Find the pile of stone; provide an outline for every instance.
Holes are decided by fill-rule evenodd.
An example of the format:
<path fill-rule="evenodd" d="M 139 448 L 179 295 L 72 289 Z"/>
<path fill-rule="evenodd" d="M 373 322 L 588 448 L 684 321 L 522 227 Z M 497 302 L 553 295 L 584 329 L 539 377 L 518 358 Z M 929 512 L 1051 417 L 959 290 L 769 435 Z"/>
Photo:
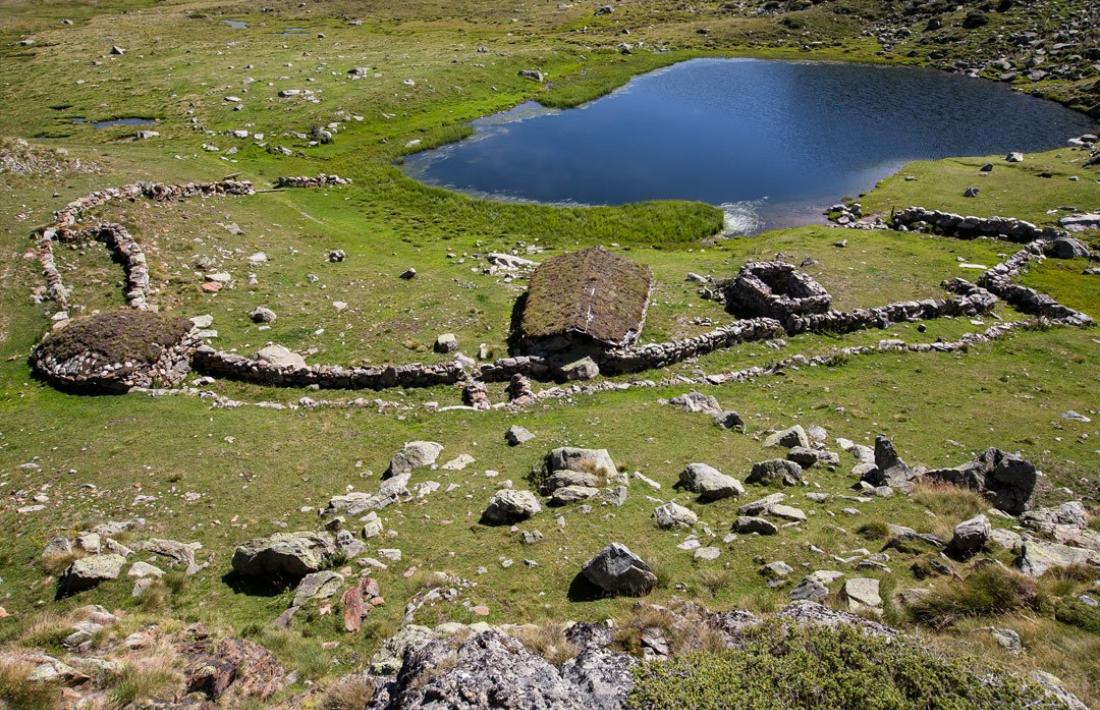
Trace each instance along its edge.
<path fill-rule="evenodd" d="M 737 277 L 720 285 L 724 295 L 727 308 L 741 317 L 766 317 L 782 320 L 794 315 L 820 314 L 829 311 L 832 298 L 818 282 L 792 265 L 779 261 L 745 263 Z"/>
<path fill-rule="evenodd" d="M 103 242 L 116 260 L 122 264 L 126 278 L 125 297 L 128 305 L 133 308 L 146 309 L 150 283 L 148 267 L 145 255 L 139 244 L 121 224 L 101 223 L 77 233 L 74 238 L 90 238 Z"/>
<path fill-rule="evenodd" d="M 332 175 L 321 173 L 316 176 L 283 176 L 277 177 L 273 184 L 275 188 L 315 188 L 347 185 L 352 183 L 351 179 L 341 177 L 337 175 Z"/>

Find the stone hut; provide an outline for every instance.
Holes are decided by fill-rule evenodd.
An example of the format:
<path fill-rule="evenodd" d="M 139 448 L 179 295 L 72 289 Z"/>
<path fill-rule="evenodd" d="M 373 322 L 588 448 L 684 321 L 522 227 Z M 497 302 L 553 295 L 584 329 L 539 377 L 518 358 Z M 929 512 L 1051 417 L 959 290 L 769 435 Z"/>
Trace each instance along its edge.
<path fill-rule="evenodd" d="M 640 335 L 646 317 L 653 280 L 650 269 L 598 246 L 552 258 L 541 264 L 532 274 L 522 313 L 518 342 L 521 352 L 566 360 L 589 356 L 597 360 L 606 350 L 632 345 Z"/>
<path fill-rule="evenodd" d="M 744 265 L 737 277 L 724 283 L 721 287 L 728 310 L 741 317 L 769 317 L 784 321 L 792 315 L 808 315 L 828 312 L 832 298 L 816 280 L 787 263 L 776 261 L 764 262 L 751 262 Z"/>

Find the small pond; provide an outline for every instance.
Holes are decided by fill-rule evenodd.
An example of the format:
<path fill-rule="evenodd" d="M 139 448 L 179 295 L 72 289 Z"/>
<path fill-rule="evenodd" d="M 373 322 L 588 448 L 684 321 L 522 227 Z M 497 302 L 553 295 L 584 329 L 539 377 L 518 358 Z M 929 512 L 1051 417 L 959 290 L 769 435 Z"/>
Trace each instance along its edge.
<path fill-rule="evenodd" d="M 248 29 L 248 24 L 246 21 L 230 19 L 225 19 L 222 23 L 234 29 Z"/>
<path fill-rule="evenodd" d="M 155 119 L 140 117 L 122 117 L 105 120 L 92 122 L 93 127 L 100 130 L 118 126 L 148 126 L 157 124 Z M 83 117 L 76 117 L 71 121 L 75 124 L 85 124 L 89 122 Z"/>
<path fill-rule="evenodd" d="M 699 59 L 682 63 L 636 78 L 616 92 L 576 109 L 553 111 L 532 103 L 474 122 L 475 134 L 467 140 L 407 157 L 407 174 L 425 182 L 485 196 L 552 203 L 615 204 L 656 199 L 691 199 L 724 206 L 731 233 L 744 233 L 821 221 L 821 210 L 842 198 L 863 192 L 910 160 L 1050 149 L 1064 145 L 1069 138 L 1096 129 L 1092 120 L 1057 104 L 1015 92 L 1003 85 L 927 69 L 824 62 L 798 62 L 742 59 Z"/>

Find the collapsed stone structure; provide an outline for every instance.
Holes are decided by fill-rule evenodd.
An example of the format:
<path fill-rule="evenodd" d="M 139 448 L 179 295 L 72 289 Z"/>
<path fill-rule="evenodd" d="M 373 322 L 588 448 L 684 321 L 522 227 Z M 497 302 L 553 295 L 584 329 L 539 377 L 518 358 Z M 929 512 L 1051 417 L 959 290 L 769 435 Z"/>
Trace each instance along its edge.
<path fill-rule="evenodd" d="M 173 318 L 142 310 L 123 310 L 72 320 L 64 327 L 46 336 L 32 351 L 30 363 L 36 374 L 59 388 L 89 393 L 122 393 L 136 387 L 173 386 L 180 384 L 191 368 L 191 356 L 199 342 L 192 323 L 185 319 Z"/>
<path fill-rule="evenodd" d="M 315 176 L 279 176 L 274 182 L 274 187 L 279 188 L 313 188 L 348 185 L 352 183 L 351 179 L 343 178 L 337 175 L 330 175 L 322 173 Z"/>
<path fill-rule="evenodd" d="M 739 316 L 750 317 L 763 316 L 783 320 L 791 316 L 826 313 L 831 306 L 831 297 L 822 286 L 807 274 L 781 261 L 749 262 L 744 265 L 737 277 L 720 284 L 727 308 Z"/>

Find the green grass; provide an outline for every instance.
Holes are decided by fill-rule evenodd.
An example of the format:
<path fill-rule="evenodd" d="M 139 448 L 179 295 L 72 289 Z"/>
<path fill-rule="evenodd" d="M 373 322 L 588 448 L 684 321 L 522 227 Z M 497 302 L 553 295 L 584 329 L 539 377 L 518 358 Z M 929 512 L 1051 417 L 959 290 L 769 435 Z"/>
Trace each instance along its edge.
<path fill-rule="evenodd" d="M 328 190 L 288 190 L 162 205 L 120 202 L 89 216 L 122 222 L 146 250 L 160 311 L 178 316 L 213 314 L 217 347 L 249 355 L 271 340 L 308 354 L 310 363 L 359 364 L 441 360 L 430 348 L 438 333 L 455 332 L 468 355 L 482 342 L 502 356 L 513 305 L 527 284 L 482 275 L 480 253 L 514 250 L 538 260 L 598 244 L 652 268 L 656 282 L 642 343 L 696 335 L 730 319 L 719 305 L 698 297 L 688 271 L 728 278 L 746 261 L 784 254 L 795 263 L 814 257 L 807 270 L 831 292 L 840 310 L 943 295 L 942 279 L 977 276 L 958 261 L 994 264 L 1015 245 L 890 232 L 839 231 L 818 226 L 772 232 L 753 239 L 714 240 L 723 214 L 709 205 L 672 201 L 592 209 L 489 202 L 421 184 L 404 175 L 398 162 L 410 151 L 468 136 L 469 120 L 534 99 L 559 108 L 591 101 L 645 71 L 697 55 L 924 63 L 928 48 L 917 41 L 886 54 L 860 31 L 880 4 L 850 0 L 840 15 L 830 1 L 797 14 L 793 29 L 776 17 L 741 17 L 714 4 L 690 9 L 669 0 L 621 4 L 614 16 L 594 18 L 588 5 L 477 0 L 275 2 L 273 14 L 224 0 L 53 2 L 0 0 L 0 89 L 6 104 L 0 132 L 61 148 L 96 171 L 27 176 L 1 175 L 0 262 L 0 525 L 17 532 L 0 545 L 5 597 L 0 642 L 61 651 L 56 615 L 93 602 L 147 621 L 203 622 L 218 635 L 251 637 L 301 677 L 286 696 L 363 667 L 430 572 L 447 571 L 478 583 L 455 601 L 421 609 L 416 622 L 544 623 L 629 617 L 634 600 L 570 601 L 566 591 L 584 560 L 612 540 L 625 541 L 660 573 L 656 604 L 686 597 L 716 608 L 776 609 L 787 601 L 787 589 L 767 589 L 754 557 L 816 570 L 828 556 L 876 544 L 887 521 L 942 535 L 980 504 L 966 495 L 851 501 L 850 455 L 836 472 L 810 469 L 810 485 L 833 496 L 820 504 L 788 491 L 810 520 L 777 536 L 720 543 L 740 501 L 699 504 L 671 489 L 686 462 L 705 461 L 743 480 L 754 462 L 772 456 L 756 439 L 765 429 L 814 423 L 864 444 L 886 431 L 910 465 L 956 466 L 990 445 L 1021 452 L 1040 466 L 1051 485 L 1074 488 L 1095 469 L 1095 430 L 1059 419 L 1065 410 L 1092 411 L 1100 388 L 1095 331 L 1071 329 L 1029 330 L 958 354 L 890 354 L 837 358 L 833 367 L 790 369 L 784 376 L 704 388 L 748 422 L 744 436 L 656 402 L 694 388 L 686 384 L 549 401 L 523 412 L 430 412 L 426 403 L 457 404 L 457 387 L 381 393 L 402 408 L 379 413 L 372 408 L 260 409 L 254 402 L 294 403 L 303 395 L 344 404 L 374 393 L 297 391 L 218 381 L 211 390 L 247 404 L 226 410 L 192 397 L 77 397 L 33 381 L 25 358 L 49 326 L 50 307 L 28 297 L 42 281 L 27 253 L 31 233 L 61 205 L 98 187 L 148 180 L 216 179 L 237 171 L 264 189 L 277 175 L 339 173 L 355 184 Z M 286 632 L 269 628 L 293 595 L 250 596 L 222 580 L 235 544 L 282 529 L 316 529 L 316 510 L 349 488 L 372 491 L 394 450 L 413 438 L 441 441 L 444 461 L 466 452 L 477 459 L 465 472 L 417 471 L 413 481 L 436 480 L 444 487 L 422 501 L 389 508 L 382 515 L 388 535 L 367 546 L 402 548 L 404 559 L 377 574 L 386 601 L 355 638 L 339 630 L 339 616 L 304 615 Z M 1078 171 L 1079 153 L 1067 150 L 1034 155 L 976 179 L 979 157 L 909 165 L 862 200 L 870 211 L 917 204 L 1053 222 L 1048 208 L 1100 205 L 1096 171 Z M 38 554 L 51 537 L 140 514 L 149 524 L 123 542 L 157 536 L 201 543 L 209 568 L 185 580 L 177 572 L 139 601 L 124 578 L 60 602 Z M 520 524 L 547 536 L 540 545 L 524 546 L 510 530 L 476 524 L 489 496 L 508 479 L 521 488 L 550 448 L 563 445 L 606 447 L 624 471 L 641 471 L 664 485 L 658 494 L 635 482 L 623 508 L 569 506 Z M 695 377 L 895 338 L 918 342 L 953 340 L 997 321 L 942 320 L 837 336 L 803 336 L 727 350 L 639 377 Z M 56 250 L 78 316 L 122 307 L 121 271 L 99 243 Z M 1095 704 L 1090 633 L 1043 617 L 1061 633 L 1037 632 L 1026 659 L 1058 673 Z M 649 495 L 686 504 L 719 536 L 720 559 L 702 564 L 677 546 L 684 534 L 656 530 Z M 1079 263 L 1047 261 L 1027 272 L 1022 281 L 1096 317 L 1100 294 Z M 156 116 L 161 138 L 135 143 L 127 127 L 100 131 L 71 121 L 125 116 Z M 916 556 L 891 551 L 892 589 L 923 585 L 908 571 Z M 341 120 L 333 144 L 313 147 L 290 133 Z M 284 158 L 225 133 L 243 127 L 295 152 Z M 203 271 L 231 272 L 235 284 L 214 296 L 199 291 Z M 971 611 L 1001 609 L 970 598 L 942 611 L 966 629 Z M 507 447 L 502 433 L 516 423 L 537 434 L 527 445 Z M 262 332 L 247 316 L 259 304 L 275 309 L 279 320 Z M 50 497 L 48 510 L 21 515 L 14 510 L 36 492 Z M 34 707 L 25 687 L 4 680 L 8 702 Z M 275 97 L 281 88 L 310 88 L 320 103 Z M 550 77 L 543 86 L 518 77 L 518 70 L 538 67 Z M 980 178 L 981 198 L 963 201 L 962 190 Z M 370 77 L 352 82 L 348 68 L 371 66 Z M 622 41 L 645 44 L 628 56 L 615 49 Z M 341 265 L 324 258 L 335 247 L 349 254 Z M 228 17 L 247 20 L 247 31 L 221 24 Z M 999 304 L 995 317 L 1014 320 L 1019 314 Z M 419 275 L 409 283 L 396 276 L 412 265 Z M 490 607 L 486 620 L 468 610 L 478 603 Z M 247 263 L 258 250 L 270 257 L 262 266 Z M 125 682 L 121 698 L 146 692 Z M 120 58 L 107 54 L 112 43 L 128 49 Z M 302 35 L 276 35 L 286 27 L 304 27 Z"/>
<path fill-rule="evenodd" d="M 936 628 L 943 628 L 962 618 L 971 617 L 990 617 L 1029 608 L 1036 609 L 1040 606 L 1040 597 L 1034 581 L 1019 574 L 990 564 L 970 574 L 961 582 L 953 582 L 930 592 L 908 607 L 909 614 L 918 622 Z"/>

